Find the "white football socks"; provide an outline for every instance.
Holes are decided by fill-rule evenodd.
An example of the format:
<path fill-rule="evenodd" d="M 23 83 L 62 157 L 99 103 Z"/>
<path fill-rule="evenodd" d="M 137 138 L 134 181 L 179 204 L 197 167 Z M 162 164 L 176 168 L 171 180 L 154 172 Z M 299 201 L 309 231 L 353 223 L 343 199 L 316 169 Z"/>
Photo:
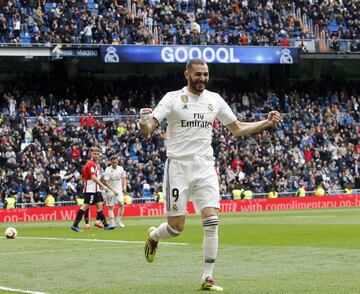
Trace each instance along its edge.
<path fill-rule="evenodd" d="M 109 206 L 109 219 L 111 224 L 113 225 L 114 223 L 114 208 L 113 206 Z"/>
<path fill-rule="evenodd" d="M 203 254 L 204 258 L 203 271 L 202 280 L 204 280 L 208 277 L 212 278 L 213 271 L 216 257 L 217 257 L 218 245 L 218 216 L 211 216 L 203 219 L 204 236 L 203 243 Z"/>
<path fill-rule="evenodd" d="M 151 238 L 156 241 L 158 241 L 161 239 L 167 239 L 175 237 L 179 235 L 180 235 L 181 232 L 174 229 L 169 226 L 168 223 L 162 223 L 159 227 L 150 233 L 150 238 Z"/>
<path fill-rule="evenodd" d="M 118 212 L 118 219 L 117 217 L 118 222 L 121 222 L 122 217 L 124 209 L 124 205 L 120 205 Z"/>

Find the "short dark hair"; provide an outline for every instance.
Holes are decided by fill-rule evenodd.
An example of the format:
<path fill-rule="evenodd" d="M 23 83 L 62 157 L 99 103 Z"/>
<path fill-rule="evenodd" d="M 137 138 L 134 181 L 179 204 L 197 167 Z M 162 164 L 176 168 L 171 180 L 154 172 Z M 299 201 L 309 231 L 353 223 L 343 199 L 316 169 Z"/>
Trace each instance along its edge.
<path fill-rule="evenodd" d="M 191 59 L 187 62 L 186 66 L 186 70 L 190 70 L 194 64 L 202 65 L 206 65 L 206 62 L 204 60 L 195 58 L 196 59 Z"/>
<path fill-rule="evenodd" d="M 112 155 L 111 158 L 111 160 L 118 159 L 118 156 L 116 155 Z"/>

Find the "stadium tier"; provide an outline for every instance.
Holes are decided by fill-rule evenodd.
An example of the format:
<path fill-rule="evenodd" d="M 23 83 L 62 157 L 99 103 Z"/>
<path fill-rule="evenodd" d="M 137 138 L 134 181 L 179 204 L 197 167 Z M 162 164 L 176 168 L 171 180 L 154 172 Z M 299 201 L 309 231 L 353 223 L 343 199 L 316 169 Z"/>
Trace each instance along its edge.
<path fill-rule="evenodd" d="M 161 189 L 165 158 L 165 128 L 159 128 L 150 139 L 140 134 L 137 116 L 140 107 L 155 105 L 167 89 L 160 89 L 161 78 L 131 78 L 114 82 L 113 87 L 120 86 L 122 90 L 119 96 L 110 92 L 106 95 L 81 97 L 77 96 L 78 89 L 72 92 L 73 97 L 67 95 L 68 91 L 43 94 L 36 92 L 38 87 L 47 92 L 46 84 L 37 85 L 35 79 L 23 93 L 14 90 L 22 80 L 7 84 L 1 100 L 0 138 L 2 143 L 0 147 L 0 194 L 3 203 L 7 195 L 16 195 L 17 204 L 43 203 L 48 194 L 53 195 L 56 201 L 73 201 L 82 191 L 81 167 L 88 158 L 90 146 L 101 145 L 102 155 L 101 165 L 104 169 L 112 155 L 117 154 L 128 175 L 128 190 L 135 201 L 155 201 L 155 195 Z M 283 92 L 268 89 L 240 91 L 235 84 L 214 81 L 212 87 L 220 92 L 240 120 L 251 121 L 262 119 L 269 109 L 278 109 L 283 115 L 283 123 L 278 130 L 269 130 L 257 136 L 237 140 L 217 122 L 213 126 L 213 145 L 221 193 L 224 198 L 234 198 L 234 190 L 250 190 L 254 197 L 267 197 L 273 188 L 283 196 L 294 196 L 300 187 L 313 193 L 322 183 L 327 194 L 343 193 L 345 189 L 359 189 L 358 157 L 360 148 L 359 139 L 359 96 L 351 92 L 356 89 L 335 84 L 331 91 L 323 91 L 319 83 L 317 92 L 307 92 L 311 84 Z M 178 77 L 167 75 L 167 86 L 172 87 Z M 101 81 L 94 81 L 93 88 L 104 89 Z M 254 82 L 254 77 L 242 83 L 246 88 Z M 77 87 L 75 82 L 68 87 Z M 136 93 L 132 90 L 137 84 Z"/>
<path fill-rule="evenodd" d="M 52 43 L 121 44 L 169 44 L 192 45 L 277 45 L 288 46 L 296 41 L 318 39 L 329 40 L 328 45 L 339 51 L 341 46 L 338 40 L 351 40 L 351 50 L 358 51 L 359 28 L 357 22 L 360 10 L 359 3 L 355 1 L 232 1 L 225 0 L 213 1 L 179 1 L 175 0 L 165 1 L 99 1 L 95 0 L 83 1 L 31 1 L 0 1 L 0 43 L 43 43 L 48 44 Z"/>

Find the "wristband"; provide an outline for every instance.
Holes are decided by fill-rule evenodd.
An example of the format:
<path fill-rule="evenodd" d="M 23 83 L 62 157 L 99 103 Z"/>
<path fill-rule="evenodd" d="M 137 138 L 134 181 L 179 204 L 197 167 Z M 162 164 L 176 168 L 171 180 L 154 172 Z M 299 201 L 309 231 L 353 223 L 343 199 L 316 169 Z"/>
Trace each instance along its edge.
<path fill-rule="evenodd" d="M 151 114 L 144 115 L 140 117 L 139 123 L 142 125 L 145 125 L 149 119 L 153 117 L 153 116 L 152 112 Z"/>

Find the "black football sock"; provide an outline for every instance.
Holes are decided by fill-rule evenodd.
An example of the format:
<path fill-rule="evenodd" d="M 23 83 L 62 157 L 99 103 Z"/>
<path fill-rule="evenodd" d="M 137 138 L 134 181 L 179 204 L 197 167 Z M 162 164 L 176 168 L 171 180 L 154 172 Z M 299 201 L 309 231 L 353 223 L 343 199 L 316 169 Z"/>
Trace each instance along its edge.
<path fill-rule="evenodd" d="M 89 224 L 89 209 L 88 209 L 84 212 L 84 216 L 85 224 Z"/>
<path fill-rule="evenodd" d="M 108 226 L 108 224 L 104 215 L 103 211 L 101 210 L 102 211 L 98 211 L 97 214 L 98 218 L 100 219 L 104 226 Z"/>
<path fill-rule="evenodd" d="M 80 222 L 83 216 L 84 212 L 82 209 L 79 209 L 77 213 L 77 214 L 76 218 L 74 222 L 74 226 L 78 226 L 78 225 Z"/>

